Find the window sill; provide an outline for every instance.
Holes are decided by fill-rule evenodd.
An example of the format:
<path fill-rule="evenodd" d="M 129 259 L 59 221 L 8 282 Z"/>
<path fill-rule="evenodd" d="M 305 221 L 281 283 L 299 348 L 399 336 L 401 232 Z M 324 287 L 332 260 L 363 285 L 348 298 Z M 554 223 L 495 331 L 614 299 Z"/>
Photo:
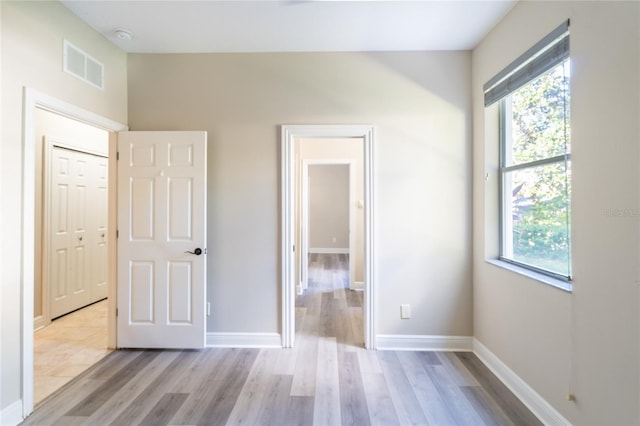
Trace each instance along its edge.
<path fill-rule="evenodd" d="M 517 273 L 542 283 L 559 289 L 568 292 L 572 292 L 572 283 L 554 278 L 516 265 L 496 259 L 486 259 L 485 261 L 488 263 L 507 270 Z"/>

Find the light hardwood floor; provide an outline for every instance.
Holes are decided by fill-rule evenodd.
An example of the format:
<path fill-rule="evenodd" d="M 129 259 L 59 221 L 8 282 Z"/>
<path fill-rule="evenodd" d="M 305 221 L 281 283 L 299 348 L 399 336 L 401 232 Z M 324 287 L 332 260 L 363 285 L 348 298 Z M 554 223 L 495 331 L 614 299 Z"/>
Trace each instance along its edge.
<path fill-rule="evenodd" d="M 541 424 L 524 405 L 471 353 L 370 351 L 362 348 L 362 295 L 344 288 L 348 269 L 346 255 L 312 255 L 309 290 L 296 301 L 296 345 L 294 349 L 231 349 L 211 348 L 198 351 L 136 350 L 115 351 L 41 404 L 23 424 L 102 425 L 385 425 L 411 424 L 426 425 L 536 425 Z"/>
<path fill-rule="evenodd" d="M 34 333 L 34 403 L 37 404 L 107 355 L 111 351 L 107 350 L 107 301 L 104 300 L 55 320 L 49 325 L 39 330 Z"/>

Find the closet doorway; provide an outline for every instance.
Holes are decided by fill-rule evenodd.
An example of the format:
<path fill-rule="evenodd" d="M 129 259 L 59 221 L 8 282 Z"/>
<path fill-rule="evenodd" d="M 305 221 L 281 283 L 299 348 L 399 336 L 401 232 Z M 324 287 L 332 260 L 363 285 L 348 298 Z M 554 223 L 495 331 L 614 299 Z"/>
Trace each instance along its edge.
<path fill-rule="evenodd" d="M 39 402 L 109 353 L 107 345 L 108 247 L 108 172 L 109 132 L 51 112 L 35 108 L 35 189 L 34 258 L 34 403 Z"/>

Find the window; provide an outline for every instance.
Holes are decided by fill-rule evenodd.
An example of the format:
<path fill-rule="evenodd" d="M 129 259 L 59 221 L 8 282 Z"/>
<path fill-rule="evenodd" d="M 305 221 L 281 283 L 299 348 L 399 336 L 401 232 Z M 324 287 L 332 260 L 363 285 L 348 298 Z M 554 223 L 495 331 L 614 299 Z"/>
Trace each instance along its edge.
<path fill-rule="evenodd" d="M 499 171 L 500 193 L 500 259 L 538 272 L 569 281 L 571 276 L 570 147 L 570 80 L 569 35 L 567 22 L 550 34 L 485 86 L 485 105 L 500 101 L 500 167 Z"/>

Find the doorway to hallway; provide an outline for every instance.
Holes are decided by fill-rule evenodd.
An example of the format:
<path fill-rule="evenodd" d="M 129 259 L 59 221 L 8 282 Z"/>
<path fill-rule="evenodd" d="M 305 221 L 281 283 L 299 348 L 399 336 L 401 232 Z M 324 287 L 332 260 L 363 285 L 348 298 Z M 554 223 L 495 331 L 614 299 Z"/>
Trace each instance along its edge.
<path fill-rule="evenodd" d="M 282 174 L 282 275 L 282 347 L 294 347 L 296 324 L 297 320 L 295 307 L 296 289 L 301 287 L 301 271 L 304 267 L 304 250 L 300 249 L 302 236 L 300 213 L 300 181 L 297 177 L 301 175 L 301 141 L 308 141 L 313 148 L 323 149 L 332 141 L 341 140 L 355 140 L 360 142 L 360 155 L 362 159 L 363 195 L 360 201 L 362 207 L 363 215 L 362 239 L 363 245 L 362 255 L 363 283 L 363 338 L 365 347 L 371 349 L 376 348 L 375 335 L 375 280 L 373 264 L 374 196 L 373 167 L 373 127 L 362 125 L 282 125 Z"/>

